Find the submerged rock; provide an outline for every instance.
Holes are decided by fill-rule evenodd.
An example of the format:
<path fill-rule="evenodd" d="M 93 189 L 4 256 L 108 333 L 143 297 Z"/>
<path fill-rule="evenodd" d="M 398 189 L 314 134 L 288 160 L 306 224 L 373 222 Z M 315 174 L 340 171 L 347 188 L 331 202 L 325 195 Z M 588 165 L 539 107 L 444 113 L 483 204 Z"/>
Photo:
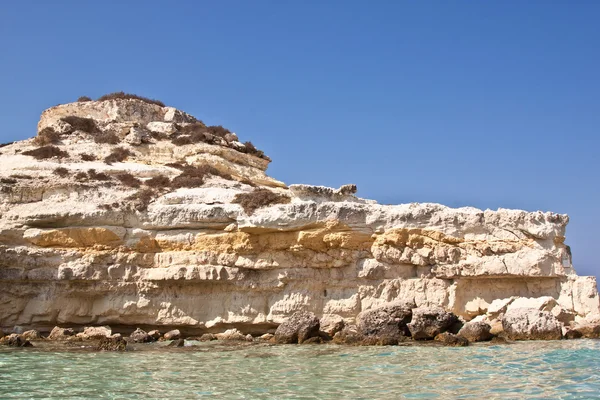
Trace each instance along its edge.
<path fill-rule="evenodd" d="M 199 341 L 209 341 L 218 340 L 217 336 L 211 333 L 206 333 L 200 336 Z"/>
<path fill-rule="evenodd" d="M 278 327 L 275 333 L 273 340 L 277 343 L 283 344 L 298 343 L 302 343 L 310 338 L 319 336 L 320 321 L 312 312 L 300 311 L 295 313 Z"/>
<path fill-rule="evenodd" d="M 119 336 L 120 337 L 103 337 L 99 340 L 98 344 L 95 349 L 101 351 L 125 351 L 127 346 L 127 342 L 123 337 Z"/>
<path fill-rule="evenodd" d="M 469 342 L 466 338 L 453 334 L 449 332 L 444 332 L 435 336 L 434 340 L 442 343 L 447 346 L 460 347 L 468 346 Z"/>
<path fill-rule="evenodd" d="M 183 339 L 175 339 L 170 343 L 167 345 L 170 347 L 184 347 L 185 343 L 185 340 Z"/>

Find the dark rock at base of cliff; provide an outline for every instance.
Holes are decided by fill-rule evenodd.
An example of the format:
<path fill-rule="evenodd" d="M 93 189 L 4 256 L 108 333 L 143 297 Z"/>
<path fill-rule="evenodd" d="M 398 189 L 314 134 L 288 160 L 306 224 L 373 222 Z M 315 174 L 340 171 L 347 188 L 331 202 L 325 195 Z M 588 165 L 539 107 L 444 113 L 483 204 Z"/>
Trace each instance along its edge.
<path fill-rule="evenodd" d="M 379 341 L 388 342 L 400 342 L 405 340 L 410 334 L 407 324 L 411 321 L 412 315 L 412 308 L 415 304 L 403 303 L 391 303 L 361 312 L 356 319 L 356 324 L 357 332 L 362 335 Z"/>
<path fill-rule="evenodd" d="M 164 334 L 163 337 L 164 340 L 174 340 L 179 339 L 181 338 L 181 334 L 179 330 L 177 329 L 175 329 Z"/>
<path fill-rule="evenodd" d="M 456 330 L 460 329 L 460 322 L 457 316 L 440 308 L 426 307 L 412 309 L 412 321 L 407 325 L 410 331 L 412 338 L 416 340 L 429 340 L 434 338 L 441 333 L 448 331 Z"/>
<path fill-rule="evenodd" d="M 576 331 L 581 337 L 586 338 L 591 338 L 595 339 L 600 338 L 600 323 L 591 324 L 590 322 L 586 324 L 577 326 L 570 332 L 575 331 L 572 335 L 576 335 Z"/>
<path fill-rule="evenodd" d="M 475 322 L 471 321 L 464 324 L 457 335 L 466 339 L 470 342 L 474 342 L 487 341 L 492 340 L 493 336 L 490 331 L 491 331 L 491 326 L 485 322 L 479 321 Z"/>
<path fill-rule="evenodd" d="M 583 335 L 579 330 L 575 329 L 570 329 L 565 333 L 564 338 L 567 339 L 578 339 L 583 338 Z"/>
<path fill-rule="evenodd" d="M 333 338 L 333 343 L 358 346 L 371 346 L 380 345 L 378 346 L 397 345 L 410 339 L 403 335 L 396 334 L 392 335 L 381 334 L 368 336 L 363 334 L 356 325 L 348 325 L 341 331 L 336 333 Z"/>
<path fill-rule="evenodd" d="M 302 343 L 307 340 L 313 337 L 319 337 L 319 333 L 320 323 L 318 318 L 311 312 L 300 311 L 295 313 L 287 320 L 280 325 L 277 329 L 274 336 L 273 341 L 280 344 Z"/>
<path fill-rule="evenodd" d="M 148 332 L 148 334 L 151 338 L 152 336 L 153 341 L 157 341 L 160 337 L 161 335 L 159 331 L 157 330 L 152 330 Z"/>
<path fill-rule="evenodd" d="M 437 335 L 434 340 L 443 344 L 446 346 L 459 347 L 464 347 L 469 345 L 469 341 L 463 337 L 453 334 L 449 332 L 444 332 Z"/>
<path fill-rule="evenodd" d="M 170 347 L 184 347 L 185 341 L 184 339 L 176 339 L 167 345 Z"/>
<path fill-rule="evenodd" d="M 48 337 L 49 340 L 66 340 L 70 337 L 75 335 L 75 331 L 71 328 L 62 328 L 57 326 L 52 329 L 52 330 Z"/>
<path fill-rule="evenodd" d="M 38 340 L 43 339 L 39 331 L 35 330 L 29 330 L 22 333 L 21 336 L 22 339 L 31 341 L 32 340 Z"/>
<path fill-rule="evenodd" d="M 210 333 L 206 333 L 199 337 L 198 340 L 203 342 L 207 341 L 211 341 L 218 340 L 218 339 L 215 334 Z"/>
<path fill-rule="evenodd" d="M 143 330 L 139 328 L 137 328 L 129 337 L 133 342 L 138 343 L 147 343 L 155 341 L 154 337 L 148 334 L 148 333 Z"/>
<path fill-rule="evenodd" d="M 1 344 L 13 347 L 33 347 L 33 346 L 30 341 L 22 337 L 22 335 L 16 334 L 14 333 L 7 336 L 2 337 L 0 340 L 0 344 Z"/>

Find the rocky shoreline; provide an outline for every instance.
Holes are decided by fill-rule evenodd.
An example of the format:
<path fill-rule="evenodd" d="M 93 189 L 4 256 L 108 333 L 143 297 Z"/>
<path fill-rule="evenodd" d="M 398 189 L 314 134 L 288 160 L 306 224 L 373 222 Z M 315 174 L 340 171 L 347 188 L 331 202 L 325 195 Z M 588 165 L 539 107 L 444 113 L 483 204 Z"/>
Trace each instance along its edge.
<path fill-rule="evenodd" d="M 590 338 L 600 339 L 600 324 L 583 326 L 568 330 L 563 334 L 559 325 L 548 312 L 524 308 L 520 308 L 506 314 L 502 320 L 503 330 L 494 334 L 491 325 L 482 321 L 465 322 L 455 315 L 440 308 L 412 308 L 410 303 L 393 303 L 360 313 L 355 324 L 347 325 L 342 322 L 322 331 L 319 319 L 311 312 L 296 312 L 273 332 L 256 336 L 245 334 L 234 328 L 220 333 L 205 333 L 199 336 L 184 336 L 178 328 L 162 333 L 157 328 L 147 332 L 139 328 L 128 335 L 116 333 L 108 326 L 86 327 L 79 331 L 72 328 L 56 327 L 45 337 L 37 330 L 22 331 L 23 327 L 15 327 L 14 332 L 6 335 L 0 330 L 0 345 L 22 348 L 33 347 L 50 343 L 53 349 L 85 348 L 96 351 L 117 351 L 134 350 L 132 344 L 148 344 L 165 341 L 167 347 L 184 347 L 194 346 L 193 342 L 203 342 L 271 344 L 321 344 L 328 343 L 353 346 L 436 345 L 463 347 L 475 342 L 489 342 L 495 344 L 504 344 L 519 340 L 552 340 Z"/>

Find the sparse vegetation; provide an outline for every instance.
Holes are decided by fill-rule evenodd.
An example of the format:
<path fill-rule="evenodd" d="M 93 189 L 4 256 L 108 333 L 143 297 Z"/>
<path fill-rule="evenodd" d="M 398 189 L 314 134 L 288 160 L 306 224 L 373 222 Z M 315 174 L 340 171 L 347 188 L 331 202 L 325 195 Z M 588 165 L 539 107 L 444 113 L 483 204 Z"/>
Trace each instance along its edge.
<path fill-rule="evenodd" d="M 249 141 L 248 141 L 244 143 L 244 149 L 240 151 L 244 152 L 242 153 L 250 154 L 256 156 L 260 158 L 265 158 L 264 152 L 260 150 L 259 150 Z"/>
<path fill-rule="evenodd" d="M 126 200 L 133 201 L 133 207 L 138 211 L 142 211 L 146 210 L 148 206 L 157 194 L 153 189 L 145 188 L 130 196 Z"/>
<path fill-rule="evenodd" d="M 50 127 L 45 127 L 47 128 L 42 129 L 34 139 L 34 143 L 41 146 L 45 145 L 56 144 L 60 139 L 60 135 L 54 129 Z"/>
<path fill-rule="evenodd" d="M 256 189 L 249 193 L 240 193 L 235 196 L 232 202 L 235 203 L 240 204 L 246 213 L 246 214 L 251 215 L 258 209 L 264 207 L 275 204 L 286 204 L 291 201 L 290 197 L 276 193 L 268 189 L 260 188 L 261 189 Z"/>
<path fill-rule="evenodd" d="M 47 159 L 55 157 L 58 158 L 66 158 L 69 156 L 67 152 L 62 150 L 55 146 L 50 145 L 48 146 L 43 146 L 36 149 L 30 150 L 24 152 L 21 154 L 31 156 L 39 160 L 43 159 Z"/>
<path fill-rule="evenodd" d="M 149 104 L 154 104 L 162 107 L 166 107 L 164 103 L 158 100 L 148 98 L 141 96 L 137 96 L 139 95 L 125 93 L 121 91 L 122 92 L 116 92 L 104 95 L 97 99 L 97 101 L 102 101 L 122 99 L 131 99 L 140 100 Z"/>
<path fill-rule="evenodd" d="M 169 137 L 170 136 L 165 133 L 161 132 L 150 131 L 150 136 L 154 139 L 158 141 L 165 140 L 167 140 Z"/>
<path fill-rule="evenodd" d="M 145 181 L 144 184 L 147 186 L 157 188 L 165 188 L 170 186 L 171 182 L 169 178 L 163 175 L 159 175 Z"/>
<path fill-rule="evenodd" d="M 97 173 L 95 169 L 89 169 L 87 172 L 90 179 L 100 181 L 110 181 L 111 177 L 108 175 L 102 172 Z"/>
<path fill-rule="evenodd" d="M 8 178 L 0 178 L 0 183 L 4 184 L 8 184 L 10 185 L 18 183 L 16 179 Z"/>
<path fill-rule="evenodd" d="M 183 170 L 189 165 L 181 162 L 175 162 L 173 163 L 169 163 L 165 164 L 165 166 L 178 169 Z"/>
<path fill-rule="evenodd" d="M 182 173 L 172 180 L 172 188 L 190 188 L 202 186 L 207 175 L 219 176 L 225 179 L 231 180 L 233 179 L 231 175 L 223 172 L 209 165 L 193 166 L 183 164 Z"/>
<path fill-rule="evenodd" d="M 0 144 L 0 148 L 8 146 L 13 144 L 16 142 L 12 141 L 14 142 L 9 142 Z"/>
<path fill-rule="evenodd" d="M 136 188 L 140 187 L 141 183 L 141 181 L 133 176 L 131 173 L 124 173 L 116 175 L 116 178 L 124 185 L 129 187 Z"/>
<path fill-rule="evenodd" d="M 170 141 L 174 144 L 178 146 L 193 144 L 194 143 L 192 140 L 191 136 L 176 136 Z"/>
<path fill-rule="evenodd" d="M 34 179 L 34 177 L 30 175 L 22 174 L 14 174 L 10 175 L 11 178 L 20 179 L 24 179 L 29 180 Z"/>
<path fill-rule="evenodd" d="M 84 172 L 79 172 L 74 176 L 75 180 L 80 181 L 88 181 L 89 179 L 88 175 Z"/>
<path fill-rule="evenodd" d="M 215 136 L 219 137 L 224 138 L 226 134 L 231 133 L 232 132 L 220 125 L 216 126 L 208 126 L 207 128 L 208 132 Z"/>
<path fill-rule="evenodd" d="M 88 102 L 93 100 L 90 97 L 86 96 L 82 96 L 77 99 L 77 102 Z"/>
<path fill-rule="evenodd" d="M 70 175 L 70 173 L 68 169 L 63 167 L 57 167 L 59 168 L 54 169 L 53 173 L 58 176 L 64 178 Z"/>
<path fill-rule="evenodd" d="M 111 153 L 106 157 L 105 156 L 104 162 L 108 164 L 111 164 L 115 162 L 122 162 L 128 157 L 133 155 L 133 153 L 129 150 L 125 148 L 121 147 L 116 147 L 118 148 L 113 149 Z"/>
<path fill-rule="evenodd" d="M 71 125 L 75 130 L 79 130 L 91 134 L 100 133 L 100 131 L 96 124 L 95 120 L 91 118 L 87 118 L 75 116 L 68 116 L 61 118 L 61 120 Z"/>
<path fill-rule="evenodd" d="M 97 157 L 93 155 L 85 153 L 81 153 L 83 154 L 80 154 L 80 158 L 84 161 L 86 161 L 88 162 L 97 160 Z"/>
<path fill-rule="evenodd" d="M 106 132 L 101 132 L 94 135 L 94 142 L 98 144 L 119 144 L 121 141 L 117 135 L 113 132 L 109 131 L 104 131 Z"/>

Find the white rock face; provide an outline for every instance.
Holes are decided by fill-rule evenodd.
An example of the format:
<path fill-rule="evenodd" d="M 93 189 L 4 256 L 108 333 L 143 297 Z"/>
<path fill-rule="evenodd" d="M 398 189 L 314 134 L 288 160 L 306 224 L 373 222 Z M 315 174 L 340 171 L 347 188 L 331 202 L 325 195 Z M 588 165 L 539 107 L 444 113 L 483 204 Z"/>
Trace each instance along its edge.
<path fill-rule="evenodd" d="M 68 157 L 39 159 L 23 154 L 38 147 L 31 139 L 0 148 L 0 283 L 0 328 L 21 325 L 38 329 L 70 325 L 175 326 L 188 332 L 219 332 L 230 328 L 257 335 L 270 331 L 296 311 L 310 311 L 323 321 L 354 323 L 359 312 L 390 302 L 405 301 L 420 307 L 441 307 L 467 320 L 476 319 L 498 326 L 511 309 L 530 309 L 549 314 L 563 326 L 600 320 L 600 305 L 594 277 L 578 277 L 573 270 L 569 248 L 564 244 L 568 215 L 510 210 L 484 211 L 469 207 L 454 209 L 437 204 L 378 205 L 375 201 L 356 198 L 353 184 L 336 189 L 303 185 L 287 186 L 265 174 L 269 158 L 244 153 L 245 146 L 220 138 L 211 143 L 173 144 L 182 126 L 197 123 L 195 118 L 176 109 L 130 100 L 64 104 L 45 111 L 38 125 L 39 131 L 50 128 L 61 135 L 55 146 L 68 153 Z M 236 196 L 253 193 L 260 188 L 284 197 L 251 211 L 235 201 Z M 177 163 L 214 168 L 194 187 L 179 187 L 174 183 L 183 173 Z M 91 118 L 100 131 L 93 133 L 68 129 L 61 117 Z M 129 151 L 128 157 L 108 165 L 102 161 L 119 146 Z M 96 143 L 98 133 L 114 132 L 121 143 Z M 123 183 L 123 174 L 131 174 L 139 183 Z"/>

